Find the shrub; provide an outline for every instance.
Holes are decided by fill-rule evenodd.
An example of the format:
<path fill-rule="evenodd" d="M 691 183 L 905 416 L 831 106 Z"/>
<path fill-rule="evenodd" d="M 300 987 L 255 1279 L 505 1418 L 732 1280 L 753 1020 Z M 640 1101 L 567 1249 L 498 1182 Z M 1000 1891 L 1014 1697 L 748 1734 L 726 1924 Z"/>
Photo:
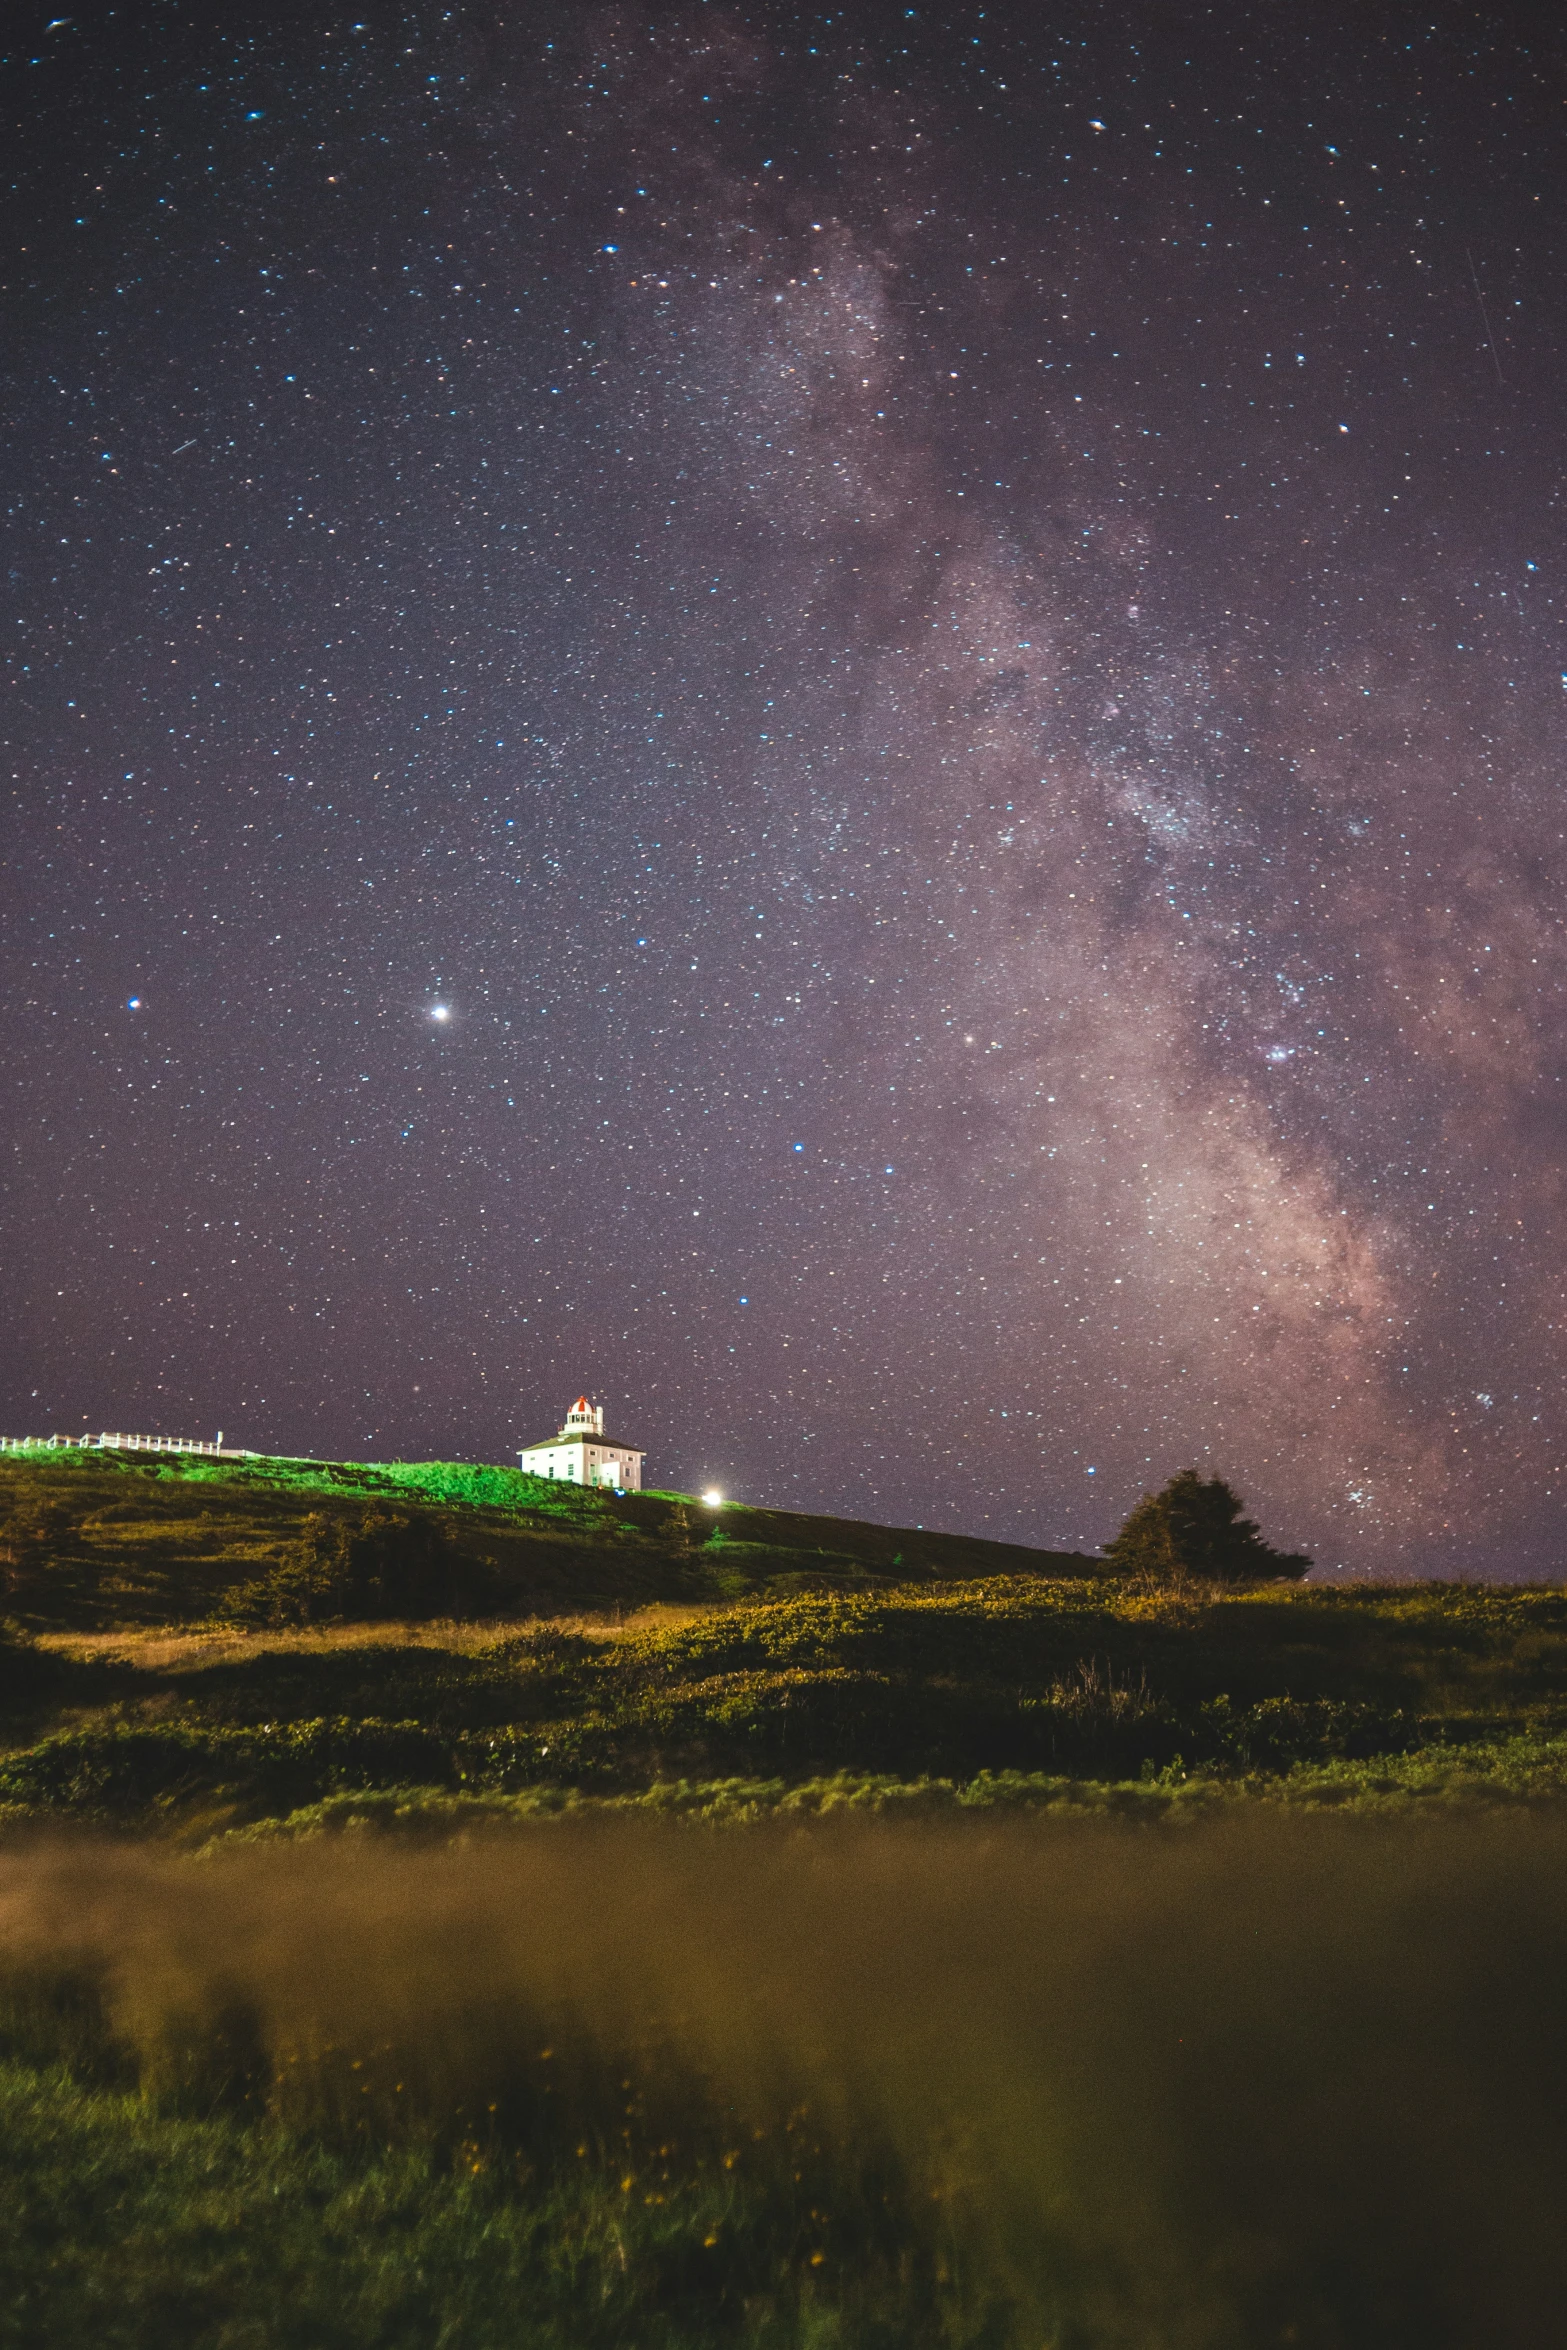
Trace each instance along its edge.
<path fill-rule="evenodd" d="M 69 1670 L 60 1660 L 38 1647 L 23 1628 L 8 1620 L 0 1619 L 0 1713 L 25 1712 L 60 1695 L 61 1684 L 69 1677 Z"/>
<path fill-rule="evenodd" d="M 10 1505 L 0 1523 L 0 1599 L 8 1606 L 25 1608 L 38 1593 L 70 1530 L 70 1514 L 58 1500 L 34 1490 L 18 1479 L 15 1490 L 7 1496 Z"/>
<path fill-rule="evenodd" d="M 230 1592 L 223 1611 L 235 1621 L 271 1628 L 344 1620 L 427 1619 L 431 1617 L 483 1613 L 494 1604 L 494 1577 L 485 1563 L 462 1551 L 445 1528 L 425 1514 L 372 1508 L 356 1518 L 312 1513 L 298 1540 L 269 1574 Z"/>

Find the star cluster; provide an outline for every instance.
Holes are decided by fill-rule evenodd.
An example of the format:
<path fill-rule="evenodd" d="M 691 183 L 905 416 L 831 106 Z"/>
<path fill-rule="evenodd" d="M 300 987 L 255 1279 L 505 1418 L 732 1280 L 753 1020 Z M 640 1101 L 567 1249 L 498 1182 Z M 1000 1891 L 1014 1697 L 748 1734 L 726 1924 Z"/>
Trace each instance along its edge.
<path fill-rule="evenodd" d="M 508 1455 L 587 1385 L 660 1482 L 1063 1546 L 1104 1540 L 1143 1488 L 1193 1460 L 1233 1477 L 1271 1534 L 1335 1571 L 1554 1572 L 1562 1523 L 1563 725 L 1559 67 L 1505 11 L 790 8 L 691 6 L 40 14 L 5 58 L 13 155 L 7 991 L 10 1035 L 0 1422 L 11 1433 L 136 1424 L 300 1453 Z"/>

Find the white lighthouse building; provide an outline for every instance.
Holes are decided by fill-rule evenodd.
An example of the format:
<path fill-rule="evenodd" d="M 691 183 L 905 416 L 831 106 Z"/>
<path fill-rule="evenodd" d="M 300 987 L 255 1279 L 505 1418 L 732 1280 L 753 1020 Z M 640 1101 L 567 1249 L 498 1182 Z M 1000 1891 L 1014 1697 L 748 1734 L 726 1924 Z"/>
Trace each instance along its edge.
<path fill-rule="evenodd" d="M 588 1485 L 640 1491 L 643 1451 L 610 1441 L 604 1434 L 604 1412 L 583 1394 L 572 1405 L 557 1436 L 519 1451 L 519 1466 L 524 1473 Z"/>

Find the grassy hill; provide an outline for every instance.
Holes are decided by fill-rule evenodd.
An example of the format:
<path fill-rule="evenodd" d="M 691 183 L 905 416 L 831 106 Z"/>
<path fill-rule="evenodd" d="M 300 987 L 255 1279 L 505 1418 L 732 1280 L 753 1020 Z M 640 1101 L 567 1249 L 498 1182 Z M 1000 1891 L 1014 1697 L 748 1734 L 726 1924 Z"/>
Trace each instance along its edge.
<path fill-rule="evenodd" d="M 1567 1768 L 1567 1595 L 1559 1589 L 1290 1587 L 1142 1595 L 1096 1574 L 1086 1558 L 653 1494 L 619 1497 L 463 1465 L 159 1462 L 55 1454 L 0 1462 L 13 1640 L 0 1654 L 0 1799 L 14 1814 L 162 1822 L 201 1832 L 300 1815 L 446 1824 L 456 1808 L 496 1820 L 570 1801 L 736 1811 L 831 1803 L 1041 1804 L 1120 1786 L 1118 1801 L 1154 1811 L 1214 1793 L 1280 1788 L 1317 1800 L 1383 1800 L 1482 1787 L 1493 1795 L 1554 1792 Z"/>
<path fill-rule="evenodd" d="M 947 1534 L 726 1504 L 717 1509 L 676 1493 L 617 1494 L 548 1481 L 506 1468 L 450 1463 L 366 1464 L 101 1453 L 42 1448 L 0 1456 L 0 1560 L 5 1610 L 31 1629 L 101 1629 L 236 1616 L 244 1620 L 303 1620 L 326 1613 L 525 1615 L 857 1587 L 1023 1572 L 1092 1573 L 1092 1560 Z M 367 1537 L 386 1563 L 404 1568 L 398 1606 L 290 1606 L 284 1590 L 270 1612 L 258 1585 L 298 1567 L 302 1544 L 324 1559 Z"/>

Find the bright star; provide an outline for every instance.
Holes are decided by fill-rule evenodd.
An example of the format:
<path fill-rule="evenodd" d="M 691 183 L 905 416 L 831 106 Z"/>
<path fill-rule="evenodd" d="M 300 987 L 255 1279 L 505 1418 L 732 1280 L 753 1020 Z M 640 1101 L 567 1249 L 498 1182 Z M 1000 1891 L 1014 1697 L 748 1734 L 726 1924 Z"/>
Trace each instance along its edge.
<path fill-rule="evenodd" d="M 438 1003 L 430 1007 L 430 1017 L 437 1022 L 444 1022 L 450 1018 L 450 1006 Z"/>

